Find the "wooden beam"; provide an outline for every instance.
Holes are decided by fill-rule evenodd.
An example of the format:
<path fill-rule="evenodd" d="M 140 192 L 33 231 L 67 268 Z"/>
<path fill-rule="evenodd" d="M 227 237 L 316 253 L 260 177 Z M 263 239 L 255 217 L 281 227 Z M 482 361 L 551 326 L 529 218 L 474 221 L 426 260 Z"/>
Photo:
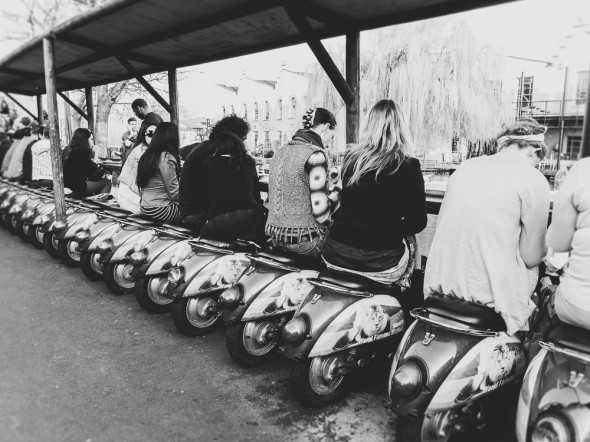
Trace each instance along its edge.
<path fill-rule="evenodd" d="M 37 103 L 37 110 L 38 120 L 40 124 L 43 124 L 44 123 L 43 116 L 43 108 L 42 95 L 37 95 L 36 99 Z"/>
<path fill-rule="evenodd" d="M 312 3 L 307 0 L 299 0 L 298 5 L 307 17 L 344 32 L 352 32 L 356 30 L 356 26 L 351 18 L 330 10 L 318 4 Z M 287 1 L 283 1 L 283 4 L 287 4 Z"/>
<path fill-rule="evenodd" d="M 50 132 L 51 157 L 53 178 L 53 182 L 55 201 L 55 215 L 56 221 L 65 222 L 65 200 L 63 176 L 63 171 L 60 140 L 56 82 L 55 63 L 55 40 L 50 37 L 43 38 L 44 62 L 47 96 L 47 102 Z"/>
<path fill-rule="evenodd" d="M 79 113 L 82 117 L 88 121 L 88 115 L 74 103 L 70 100 L 71 99 L 62 92 L 58 91 L 57 90 L 57 94 L 71 107 Z"/>
<path fill-rule="evenodd" d="M 149 84 L 129 62 L 129 61 L 121 57 L 116 57 L 123 67 L 145 88 L 148 93 L 150 93 L 167 112 L 171 113 L 172 111 L 170 104 Z"/>
<path fill-rule="evenodd" d="M 6 96 L 7 96 L 14 102 L 30 116 L 34 119 L 38 121 L 39 121 L 38 117 L 36 116 L 31 112 L 8 92 L 4 92 Z"/>
<path fill-rule="evenodd" d="M 305 39 L 320 64 L 332 82 L 334 86 L 344 101 L 347 105 L 351 104 L 355 98 L 355 94 L 347 83 L 342 74 L 321 42 L 317 36 L 314 30 L 299 9 L 286 4 L 285 8 L 289 16 L 299 31 Z"/>
<path fill-rule="evenodd" d="M 88 124 L 88 128 L 94 135 L 95 131 L 95 126 L 94 109 L 93 100 L 92 87 L 86 87 L 85 90 L 86 102 L 86 106 L 88 118 L 87 117 Z"/>
<path fill-rule="evenodd" d="M 346 143 L 358 143 L 359 127 L 360 87 L 360 33 L 357 31 L 346 34 L 346 79 L 347 83 L 351 88 L 355 97 L 352 103 L 347 106 L 346 113 Z"/>
<path fill-rule="evenodd" d="M 179 109 L 178 94 L 177 77 L 177 73 L 176 69 L 169 69 L 168 72 L 169 96 L 169 101 L 171 109 L 170 115 L 171 119 L 171 122 L 175 124 L 179 127 Z"/>
<path fill-rule="evenodd" d="M 589 80 L 588 91 L 586 97 L 586 111 L 584 115 L 584 121 L 582 134 L 581 157 L 590 157 L 590 82 Z"/>
<path fill-rule="evenodd" d="M 43 74 L 35 73 L 34 73 L 27 71 L 20 70 L 7 67 L 0 67 L 0 72 L 3 72 L 8 74 L 22 77 L 27 78 L 36 78 Z"/>

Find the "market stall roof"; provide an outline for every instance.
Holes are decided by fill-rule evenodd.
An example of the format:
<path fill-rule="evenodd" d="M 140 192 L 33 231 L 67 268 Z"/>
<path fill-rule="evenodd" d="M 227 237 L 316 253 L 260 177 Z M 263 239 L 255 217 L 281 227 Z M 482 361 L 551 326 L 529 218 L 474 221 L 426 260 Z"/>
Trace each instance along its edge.
<path fill-rule="evenodd" d="M 0 90 L 27 95 L 45 94 L 43 39 L 49 35 L 55 36 L 57 88 L 62 91 L 110 83 L 132 78 L 127 61 L 142 75 L 244 55 L 305 42 L 305 38 L 294 23 L 294 17 L 306 17 L 317 38 L 324 38 L 463 11 L 507 2 L 512 0 L 209 0 L 112 0 L 58 26 L 47 34 L 34 39 L 0 61 Z"/>

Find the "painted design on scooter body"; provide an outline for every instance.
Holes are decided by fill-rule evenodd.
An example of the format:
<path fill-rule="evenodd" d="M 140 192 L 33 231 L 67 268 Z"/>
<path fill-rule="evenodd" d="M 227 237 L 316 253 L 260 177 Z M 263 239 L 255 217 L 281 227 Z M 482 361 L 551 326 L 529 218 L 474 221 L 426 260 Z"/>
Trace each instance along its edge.
<path fill-rule="evenodd" d="M 182 295 L 184 297 L 194 296 L 224 289 L 231 287 L 237 283 L 239 279 L 247 270 L 252 263 L 245 253 L 232 253 L 232 254 L 219 257 L 215 256 L 211 262 L 200 270 L 192 280 L 188 284 Z"/>

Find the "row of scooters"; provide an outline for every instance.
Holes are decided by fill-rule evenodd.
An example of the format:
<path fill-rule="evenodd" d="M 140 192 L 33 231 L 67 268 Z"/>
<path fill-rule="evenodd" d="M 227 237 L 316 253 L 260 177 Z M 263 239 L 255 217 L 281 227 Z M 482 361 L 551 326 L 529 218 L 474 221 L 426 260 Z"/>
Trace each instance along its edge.
<path fill-rule="evenodd" d="M 121 210 L 113 201 L 67 196 L 65 221 L 56 221 L 52 191 L 0 180 L 0 224 L 38 248 L 45 248 L 50 255 L 71 266 L 78 266 L 90 280 L 103 280 L 115 295 L 134 294 L 140 306 L 152 315 L 169 311 L 176 326 L 185 335 L 202 335 L 225 323 L 228 352 L 235 361 L 245 367 L 259 367 L 281 354 L 294 361 L 290 379 L 296 398 L 308 406 L 320 406 L 335 402 L 345 395 L 351 372 L 374 360 L 391 361 L 386 406 L 397 414 L 398 441 L 446 441 L 457 433 L 484 428 L 492 400 L 518 401 L 516 429 L 519 442 L 569 442 L 590 440 L 590 388 L 588 367 L 590 360 L 590 332 L 563 324 L 554 325 L 540 345 L 540 352 L 529 364 L 527 345 L 519 338 L 506 335 L 503 319 L 491 309 L 448 297 L 430 297 L 421 302 L 422 269 L 415 269 L 413 287 L 407 292 L 354 275 L 327 271 L 322 261 L 265 249 L 250 241 L 227 242 L 193 237 L 191 231 L 175 225 L 163 224 Z M 540 312 L 549 301 L 551 290 L 546 287 L 538 290 Z"/>

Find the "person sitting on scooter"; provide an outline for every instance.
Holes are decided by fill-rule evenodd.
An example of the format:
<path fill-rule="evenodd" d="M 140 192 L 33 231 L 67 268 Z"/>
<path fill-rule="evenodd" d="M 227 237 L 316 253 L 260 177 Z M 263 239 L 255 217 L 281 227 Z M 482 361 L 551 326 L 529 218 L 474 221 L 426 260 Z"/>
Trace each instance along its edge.
<path fill-rule="evenodd" d="M 404 112 L 393 100 L 385 99 L 377 102 L 372 108 L 364 121 L 360 136 L 360 143 L 350 150 L 343 161 L 342 176 L 343 187 L 340 208 L 334 215 L 334 221 L 327 239 L 322 248 L 322 256 L 331 269 L 359 274 L 377 281 L 389 284 L 396 283 L 403 290 L 409 287 L 415 264 L 415 234 L 423 230 L 427 223 L 424 180 L 418 160 L 407 155 L 412 143 Z"/>
<path fill-rule="evenodd" d="M 329 181 L 328 173 L 329 167 L 329 160 L 323 149 L 333 138 L 336 122 L 334 115 L 324 108 L 309 109 L 304 116 L 304 128 L 296 132 L 291 141 L 277 150 L 270 163 L 269 190 L 269 213 L 265 232 L 272 240 L 274 246 L 281 249 L 303 255 L 314 256 L 318 254 L 325 239 L 332 212 L 336 206 L 338 197 L 337 193 L 330 194 L 328 187 Z"/>
<path fill-rule="evenodd" d="M 176 222 L 180 220 L 180 213 L 178 205 L 178 179 L 180 171 L 179 146 L 179 139 L 178 128 L 174 123 L 164 122 L 157 125 L 150 144 L 139 160 L 138 165 L 136 185 L 140 190 L 140 207 L 143 214 L 158 221 L 167 222 Z"/>
<path fill-rule="evenodd" d="M 87 128 L 79 128 L 74 131 L 69 145 L 62 152 L 64 185 L 80 196 L 89 196 L 104 193 L 109 193 L 111 189 L 111 184 L 110 180 L 104 177 L 105 171 L 97 164 L 92 159 L 94 154 L 91 144 L 93 139 L 92 134 Z"/>
<path fill-rule="evenodd" d="M 556 252 L 569 252 L 570 255 L 556 294 L 555 305 L 556 314 L 560 320 L 579 327 L 590 329 L 590 194 L 590 158 L 585 158 L 578 161 L 569 172 L 560 190 L 554 206 L 552 221 L 547 236 L 548 245 Z"/>
<path fill-rule="evenodd" d="M 138 133 L 137 137 L 141 139 L 140 143 L 131 149 L 121 170 L 119 177 L 119 191 L 117 196 L 117 200 L 121 208 L 129 211 L 135 214 L 141 214 L 140 203 L 140 198 L 139 189 L 136 183 L 139 160 L 148 147 L 156 129 L 156 125 L 151 125 L 146 128 L 144 133 Z"/>
<path fill-rule="evenodd" d="M 214 153 L 204 162 L 204 171 L 208 192 L 205 215 L 206 223 L 201 232 L 202 237 L 231 241 L 239 238 L 265 244 L 264 228 L 266 220 L 267 210 L 263 205 L 260 195 L 259 182 L 254 159 L 248 153 L 241 138 L 228 130 L 217 135 L 212 142 Z"/>
<path fill-rule="evenodd" d="M 545 127 L 530 118 L 516 122 L 504 130 L 498 139 L 498 154 L 470 159 L 463 163 L 450 178 L 438 217 L 436 230 L 429 253 L 425 271 L 424 292 L 426 296 L 438 294 L 456 297 L 492 308 L 504 318 L 509 336 L 528 327 L 528 319 L 536 306 L 530 298 L 538 281 L 538 267 L 547 252 L 545 238 L 549 207 L 549 185 L 542 173 L 536 168 L 547 152 L 544 140 Z"/>

